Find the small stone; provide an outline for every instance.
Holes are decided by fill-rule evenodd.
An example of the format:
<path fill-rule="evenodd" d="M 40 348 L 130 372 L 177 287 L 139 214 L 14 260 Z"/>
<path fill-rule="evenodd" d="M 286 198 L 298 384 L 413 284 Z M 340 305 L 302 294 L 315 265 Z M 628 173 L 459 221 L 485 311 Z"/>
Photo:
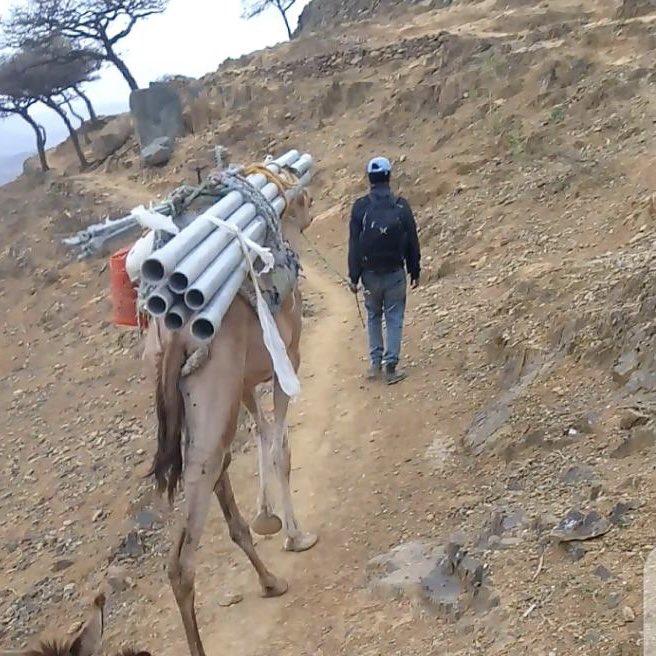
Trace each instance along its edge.
<path fill-rule="evenodd" d="M 635 351 L 622 353 L 613 369 L 612 374 L 615 381 L 622 385 L 626 384 L 633 373 L 638 369 L 640 362 L 638 355 Z"/>
<path fill-rule="evenodd" d="M 129 584 L 126 570 L 120 566 L 112 564 L 108 567 L 106 575 L 107 582 L 115 592 L 122 592 L 129 588 Z"/>
<path fill-rule="evenodd" d="M 607 533 L 611 526 L 610 521 L 593 511 L 585 515 L 579 511 L 570 511 L 550 533 L 551 538 L 558 542 L 579 541 L 593 539 Z"/>
<path fill-rule="evenodd" d="M 572 562 L 576 562 L 582 559 L 586 554 L 586 550 L 580 545 L 576 543 L 567 543 L 562 545 L 567 556 Z"/>
<path fill-rule="evenodd" d="M 239 593 L 226 593 L 218 600 L 218 605 L 222 607 L 229 607 L 237 604 L 243 601 L 243 595 Z"/>
<path fill-rule="evenodd" d="M 608 581 L 612 579 L 616 578 L 614 574 L 603 565 L 600 565 L 593 570 L 593 574 L 600 578 L 603 581 Z"/>
<path fill-rule="evenodd" d="M 633 501 L 623 502 L 625 501 L 617 502 L 610 513 L 610 521 L 615 525 L 624 527 L 629 525 L 630 521 L 626 516 L 629 512 L 637 509 L 639 504 Z"/>
<path fill-rule="evenodd" d="M 588 465 L 575 465 L 570 467 L 565 471 L 563 473 L 560 478 L 562 482 L 568 485 L 573 485 L 593 481 L 596 477 L 594 468 Z"/>
<path fill-rule="evenodd" d="M 620 428 L 623 430 L 627 430 L 637 426 L 646 424 L 650 420 L 648 416 L 632 408 L 626 408 L 623 412 L 620 418 Z"/>
<path fill-rule="evenodd" d="M 623 621 L 626 623 L 630 623 L 636 620 L 636 616 L 634 610 L 629 606 L 623 607 L 621 612 Z"/>
<path fill-rule="evenodd" d="M 145 552 L 142 541 L 136 531 L 131 531 L 126 537 L 122 546 L 121 553 L 129 558 L 137 558 L 143 555 Z"/>
<path fill-rule="evenodd" d="M 608 596 L 607 602 L 607 607 L 611 610 L 617 609 L 621 602 L 622 596 L 618 593 L 613 593 Z"/>
<path fill-rule="evenodd" d="M 148 510 L 144 510 L 136 514 L 135 521 L 140 528 L 145 529 L 153 529 L 158 523 L 158 517 L 152 512 Z"/>
<path fill-rule="evenodd" d="M 603 634 L 600 629 L 592 628 L 594 629 L 589 629 L 586 633 L 584 637 L 585 642 L 589 644 L 595 644 L 600 642 L 603 638 Z"/>
<path fill-rule="evenodd" d="M 57 573 L 62 571 L 70 567 L 75 563 L 73 561 L 66 559 L 62 559 L 54 562 L 51 568 L 52 573 Z"/>
<path fill-rule="evenodd" d="M 653 425 L 636 427 L 631 434 L 625 438 L 621 444 L 610 454 L 611 458 L 622 459 L 630 456 L 649 452 L 656 444 L 656 434 Z"/>

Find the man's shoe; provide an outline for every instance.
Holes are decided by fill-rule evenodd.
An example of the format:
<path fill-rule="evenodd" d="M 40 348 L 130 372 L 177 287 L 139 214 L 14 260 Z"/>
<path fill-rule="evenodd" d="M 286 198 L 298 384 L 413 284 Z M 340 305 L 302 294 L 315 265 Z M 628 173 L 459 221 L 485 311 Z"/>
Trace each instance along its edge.
<path fill-rule="evenodd" d="M 382 370 L 381 365 L 376 364 L 372 364 L 367 371 L 366 378 L 369 380 L 374 380 L 380 377 Z"/>
<path fill-rule="evenodd" d="M 388 385 L 391 385 L 400 382 L 406 378 L 406 373 L 397 370 L 395 365 L 387 365 L 385 372 L 385 380 Z"/>

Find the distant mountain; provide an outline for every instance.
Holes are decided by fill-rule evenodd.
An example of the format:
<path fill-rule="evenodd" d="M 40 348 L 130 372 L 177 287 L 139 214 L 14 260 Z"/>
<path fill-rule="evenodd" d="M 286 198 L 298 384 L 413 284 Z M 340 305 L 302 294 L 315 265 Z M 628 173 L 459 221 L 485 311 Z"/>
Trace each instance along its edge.
<path fill-rule="evenodd" d="M 3 185 L 15 179 L 22 172 L 24 161 L 32 155 L 32 152 L 24 152 L 22 153 L 16 153 L 9 155 L 0 154 L 0 185 Z"/>

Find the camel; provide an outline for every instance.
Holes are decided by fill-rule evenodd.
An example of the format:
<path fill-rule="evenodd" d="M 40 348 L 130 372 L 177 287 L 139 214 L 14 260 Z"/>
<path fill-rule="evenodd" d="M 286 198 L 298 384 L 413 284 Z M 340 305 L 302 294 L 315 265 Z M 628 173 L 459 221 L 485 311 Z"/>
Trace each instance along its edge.
<path fill-rule="evenodd" d="M 93 656 L 99 652 L 105 625 L 105 608 L 106 598 L 104 593 L 99 593 L 94 598 L 82 627 L 72 636 L 63 639 L 47 640 L 41 640 L 34 646 L 24 650 L 8 651 L 0 651 L 0 656 Z M 124 648 L 116 656 L 151 656 L 149 652 L 130 648 Z"/>
<path fill-rule="evenodd" d="M 186 499 L 185 515 L 175 535 L 168 565 L 168 574 L 184 627 L 191 656 L 205 656 L 195 614 L 195 554 L 201 539 L 212 495 L 216 496 L 228 525 L 230 537 L 244 552 L 257 572 L 264 597 L 281 596 L 288 590 L 287 583 L 270 572 L 256 553 L 249 527 L 236 505 L 228 470 L 231 459 L 231 444 L 235 436 L 240 408 L 243 403 L 255 421 L 260 479 L 256 516 L 252 524 L 254 533 L 269 535 L 284 530 L 284 549 L 293 552 L 305 551 L 316 544 L 318 536 L 302 531 L 295 516 L 290 489 L 291 458 L 286 421 L 289 400 L 275 377 L 271 359 L 263 341 L 262 330 L 254 310 L 238 295 L 226 313 L 218 333 L 209 346 L 203 365 L 189 373 L 187 364 L 200 350 L 187 329 L 171 333 L 160 320 L 152 322 L 148 329 L 144 358 L 155 367 L 155 395 L 158 423 L 158 447 L 153 461 L 152 472 L 160 492 L 167 491 L 171 503 L 182 477 Z M 297 283 L 274 317 L 293 368 L 298 371 L 300 363 L 300 344 L 302 320 L 302 297 Z M 312 199 L 305 189 L 289 202 L 280 224 L 284 237 L 297 253 L 301 234 L 311 223 L 310 210 Z M 272 426 L 266 419 L 260 404 L 258 386 L 273 381 L 274 419 Z M 269 494 L 270 479 L 274 473 L 278 480 L 282 498 L 282 520 L 273 512 Z M 182 433 L 185 434 L 183 467 Z"/>

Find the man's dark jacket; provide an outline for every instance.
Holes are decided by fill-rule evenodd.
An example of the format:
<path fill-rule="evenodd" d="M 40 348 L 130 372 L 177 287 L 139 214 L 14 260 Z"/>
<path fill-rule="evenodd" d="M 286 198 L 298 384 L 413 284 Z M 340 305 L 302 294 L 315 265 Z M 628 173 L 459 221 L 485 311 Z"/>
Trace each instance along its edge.
<path fill-rule="evenodd" d="M 400 219 L 405 230 L 405 254 L 398 262 L 390 263 L 390 269 L 403 268 L 404 264 L 411 280 L 418 280 L 420 276 L 420 249 L 415 220 L 409 204 L 404 198 L 396 197 L 397 202 L 400 212 Z M 348 259 L 349 277 L 352 283 L 357 285 L 363 272 L 362 261 L 360 250 L 360 236 L 366 211 L 371 203 L 369 194 L 356 200 L 352 207 L 349 230 L 349 246 Z M 380 183 L 372 186 L 370 193 L 374 195 L 392 194 L 388 183 Z"/>

